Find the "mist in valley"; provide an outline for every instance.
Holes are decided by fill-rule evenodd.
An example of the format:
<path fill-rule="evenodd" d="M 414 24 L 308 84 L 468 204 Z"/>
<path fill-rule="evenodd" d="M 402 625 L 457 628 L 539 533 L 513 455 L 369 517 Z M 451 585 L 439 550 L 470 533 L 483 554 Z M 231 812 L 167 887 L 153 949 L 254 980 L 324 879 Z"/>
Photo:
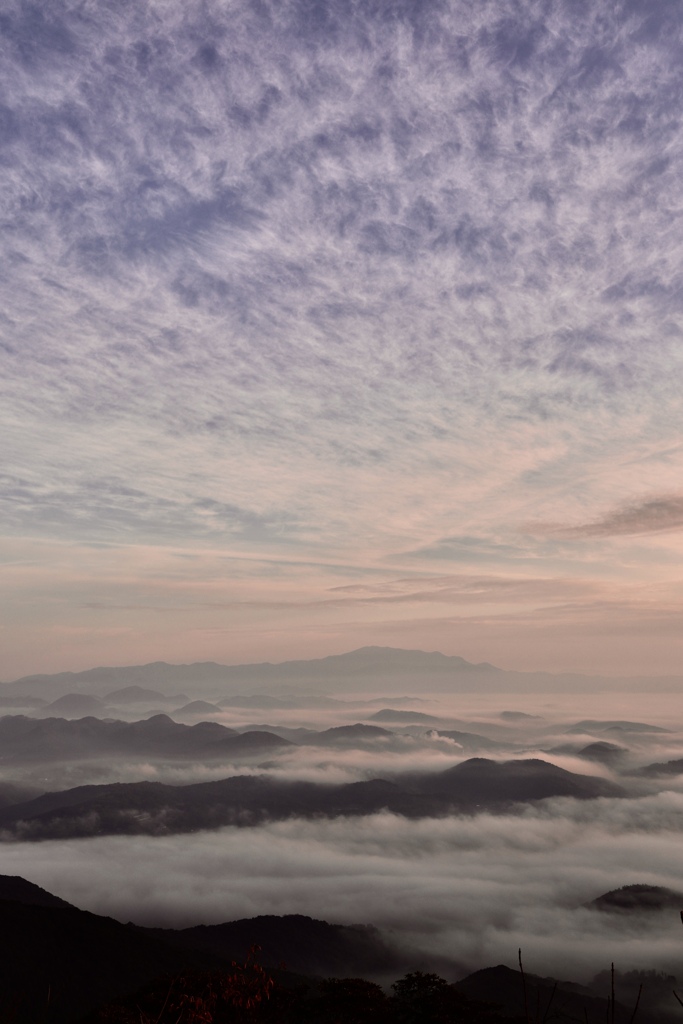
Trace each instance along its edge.
<path fill-rule="evenodd" d="M 373 925 L 390 945 L 424 968 L 436 967 L 452 980 L 481 967 L 504 963 L 514 967 L 520 946 L 530 971 L 584 982 L 614 961 L 620 970 L 680 971 L 683 940 L 678 912 L 671 906 L 597 909 L 591 901 L 622 886 L 642 885 L 683 892 L 679 855 L 683 834 L 683 764 L 660 767 L 683 756 L 683 703 L 669 694 L 601 692 L 577 696 L 563 693 L 420 693 L 419 699 L 399 693 L 328 694 L 323 702 L 297 690 L 259 688 L 256 694 L 213 695 L 213 713 L 174 708 L 171 700 L 162 711 L 140 700 L 114 708 L 104 701 L 101 718 L 59 718 L 44 705 L 6 713 L 0 721 L 4 752 L 0 789 L 6 787 L 0 827 L 3 873 L 21 875 L 83 909 L 143 925 L 179 928 L 268 915 L 304 914 L 333 923 Z M 143 804 L 130 806 L 138 834 L 87 834 L 72 839 L 67 809 L 50 812 L 64 835 L 25 841 L 10 812 L 31 813 L 30 797 L 75 787 L 147 782 L 186 787 L 238 776 L 309 785 L 322 801 L 313 813 L 295 813 L 176 834 Z M 384 807 L 327 813 L 324 795 L 375 780 L 414 787 L 463 765 L 476 768 L 541 761 L 597 787 L 578 796 L 520 792 L 506 803 L 451 803 L 449 811 L 394 813 Z M 66 732 L 70 756 L 50 755 L 49 741 L 30 739 L 32 727 Z M 118 755 L 93 751 L 98 728 L 108 728 L 116 722 Z M 225 732 L 249 745 L 226 755 L 191 744 L 217 741 Z M 17 722 L 29 738 L 9 740 Z M 158 754 L 159 739 L 178 747 Z"/>

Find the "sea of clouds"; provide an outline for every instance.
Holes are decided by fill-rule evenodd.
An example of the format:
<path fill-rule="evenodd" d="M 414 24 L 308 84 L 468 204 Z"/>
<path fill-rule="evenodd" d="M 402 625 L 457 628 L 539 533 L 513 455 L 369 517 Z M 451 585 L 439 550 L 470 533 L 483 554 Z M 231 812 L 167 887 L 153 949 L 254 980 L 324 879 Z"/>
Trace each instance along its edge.
<path fill-rule="evenodd" d="M 558 797 L 512 811 L 409 820 L 387 812 L 365 817 L 288 821 L 157 838 L 120 837 L 4 844 L 2 872 L 23 876 L 85 909 L 142 924 L 180 927 L 271 914 L 305 914 L 335 923 L 376 924 L 392 943 L 433 961 L 454 978 L 468 971 L 502 962 L 513 966 L 520 946 L 530 971 L 582 980 L 615 962 L 620 970 L 653 969 L 676 973 L 683 950 L 683 935 L 676 911 L 629 915 L 597 912 L 584 904 L 619 886 L 642 883 L 683 890 L 680 852 L 683 835 L 683 789 L 681 776 L 649 781 L 619 774 L 570 753 L 551 753 L 554 743 L 581 745 L 596 736 L 566 732 L 577 717 L 573 700 L 520 697 L 514 705 L 540 717 L 505 723 L 489 701 L 470 697 L 456 704 L 442 697 L 419 707 L 468 725 L 470 731 L 508 739 L 509 748 L 495 758 L 539 756 L 574 771 L 614 778 L 626 787 L 627 797 L 583 801 Z M 371 750 L 332 749 L 315 746 L 290 749 L 268 764 L 268 771 L 283 776 L 335 782 L 390 775 L 401 770 L 442 770 L 467 757 L 454 743 L 441 743 L 415 729 Z M 644 721 L 669 731 L 623 735 L 617 741 L 630 749 L 628 768 L 681 755 L 678 701 L 668 696 L 623 697 L 587 695 L 580 710 L 588 717 Z M 107 767 L 106 779 L 156 778 L 168 782 L 191 782 L 226 776 L 226 765 L 149 763 Z M 234 773 L 264 771 L 264 765 L 232 766 Z M 330 711 L 325 711 L 319 725 L 331 725 Z M 351 712 L 339 710 L 337 723 Z"/>

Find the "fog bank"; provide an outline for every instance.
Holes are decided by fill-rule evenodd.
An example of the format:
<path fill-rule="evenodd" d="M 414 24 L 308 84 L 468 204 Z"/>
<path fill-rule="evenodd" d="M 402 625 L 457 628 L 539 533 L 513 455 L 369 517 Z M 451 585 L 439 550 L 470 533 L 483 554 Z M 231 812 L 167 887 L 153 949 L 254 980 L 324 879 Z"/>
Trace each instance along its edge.
<path fill-rule="evenodd" d="M 620 969 L 666 969 L 676 974 L 683 949 L 677 913 L 626 916 L 600 913 L 581 905 L 613 887 L 639 882 L 680 888 L 680 839 L 683 828 L 683 796 L 672 792 L 630 801 L 602 799 L 585 803 L 561 798 L 528 808 L 519 815 L 460 817 L 411 821 L 385 813 L 366 818 L 315 822 L 294 820 L 246 830 L 227 828 L 215 832 L 156 839 L 120 837 L 10 845 L 3 850 L 3 872 L 21 874 L 84 909 L 147 925 L 185 926 L 269 914 L 301 913 L 333 922 L 377 924 L 396 942 L 451 960 L 453 974 L 500 962 L 512 965 L 521 946 L 529 971 L 578 979 L 588 977 L 614 961 Z"/>

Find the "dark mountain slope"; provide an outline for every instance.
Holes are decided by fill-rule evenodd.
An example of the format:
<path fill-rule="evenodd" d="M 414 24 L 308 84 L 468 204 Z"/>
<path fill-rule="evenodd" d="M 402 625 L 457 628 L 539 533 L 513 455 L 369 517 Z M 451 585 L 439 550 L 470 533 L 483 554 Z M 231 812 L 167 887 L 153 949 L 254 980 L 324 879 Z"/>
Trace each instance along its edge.
<path fill-rule="evenodd" d="M 88 1020 L 138 1020 L 139 990 L 152 988 L 157 998 L 153 1004 L 155 1020 L 169 990 L 169 978 L 183 976 L 184 991 L 192 990 L 194 971 L 232 970 L 231 961 L 244 962 L 251 946 L 261 946 L 260 961 L 268 968 L 285 961 L 289 970 L 300 970 L 300 976 L 275 973 L 283 985 L 293 986 L 292 995 L 282 1005 L 292 1010 L 272 1019 L 298 1023 L 329 1019 L 309 1012 L 317 1007 L 302 994 L 303 975 L 364 977 L 404 970 L 408 961 L 411 970 L 420 969 L 407 950 L 394 951 L 371 926 L 340 926 L 298 915 L 261 917 L 211 926 L 199 926 L 180 930 L 142 928 L 79 910 L 21 878 L 0 875 L 0 963 L 3 969 L 0 990 L 0 1021 L 15 1024 L 74 1024 L 89 1013 Z M 526 973 L 526 996 L 519 971 L 503 966 L 476 971 L 453 986 L 467 998 L 500 1005 L 502 1020 L 527 1021 L 526 1004 L 533 1019 L 563 1022 L 606 1019 L 610 979 L 606 971 L 589 987 Z M 393 1024 L 408 1020 L 491 1021 L 495 1017 L 477 1007 L 458 1003 L 456 1012 L 435 1016 L 425 1011 L 427 990 L 451 987 L 434 975 L 409 974 L 394 988 L 406 998 L 386 1004 L 387 1016 L 356 1016 L 357 1000 L 347 1015 L 336 1015 L 334 1020 L 381 1020 Z M 677 1018 L 655 1004 L 662 993 L 645 988 L 637 1019 L 644 1024 L 667 1024 Z M 101 1016 L 92 1011 L 121 996 L 131 1013 L 124 1017 Z M 626 979 L 617 975 L 616 1021 L 632 1020 L 633 993 L 629 993 L 628 1008 L 618 1001 Z M 329 990 L 339 996 L 353 992 L 358 982 L 346 981 Z M 308 978 L 315 996 L 317 980 Z M 419 998 L 419 1004 L 410 1001 L 411 992 Z"/>
<path fill-rule="evenodd" d="M 27 905 L 50 907 L 71 907 L 72 905 L 37 885 L 19 876 L 0 875 L 0 901 L 6 900 L 15 901 Z"/>
<path fill-rule="evenodd" d="M 177 972 L 189 963 L 200 963 L 201 959 L 190 952 L 177 950 L 156 937 L 129 926 L 70 907 L 53 907 L 32 905 L 14 900 L 0 900 L 0 961 L 3 971 L 3 984 L 0 990 L 0 1020 L 21 1024 L 33 1024 L 44 1021 L 48 1004 L 50 1024 L 75 1020 L 106 1000 L 132 991 L 162 974 Z"/>
<path fill-rule="evenodd" d="M 624 759 L 628 752 L 624 747 L 605 741 L 598 741 L 587 745 L 577 752 L 577 756 L 600 763 L 607 765 L 615 765 Z"/>
<path fill-rule="evenodd" d="M 589 907 L 603 912 L 620 913 L 627 913 L 654 912 L 668 910 L 677 912 L 683 909 L 683 893 L 664 887 L 641 884 L 631 884 L 605 893 L 585 905 Z"/>
<path fill-rule="evenodd" d="M 520 972 L 501 965 L 474 972 L 454 986 L 472 1000 L 488 1000 L 503 1006 L 506 1016 L 524 1021 L 528 1019 L 569 1022 L 607 1020 L 607 999 L 598 997 L 586 987 L 549 978 L 543 978 L 526 973 L 526 1000 L 531 1016 L 527 1016 L 524 991 Z M 629 1021 L 630 1011 L 615 1001 L 616 1020 Z"/>
<path fill-rule="evenodd" d="M 209 970 L 230 968 L 232 961 L 244 962 L 251 946 L 261 946 L 260 961 L 271 968 L 287 961 L 288 969 L 325 976 L 351 973 L 355 976 L 405 969 L 406 953 L 398 953 L 385 944 L 379 933 L 371 927 L 334 925 L 299 915 L 261 917 L 217 925 L 179 930 L 142 928 L 79 910 L 24 879 L 0 875 L 0 963 L 3 969 L 0 990 L 0 1021 L 15 1024 L 64 1024 L 76 1021 L 106 1001 L 129 994 L 159 978 L 195 968 Z M 161 987 L 164 993 L 169 986 L 166 980 Z"/>
<path fill-rule="evenodd" d="M 661 763 L 654 763 L 643 767 L 632 772 L 633 775 L 644 777 L 674 776 L 683 774 L 683 759 L 676 759 Z"/>
<path fill-rule="evenodd" d="M 150 782 L 87 786 L 45 795 L 30 801 L 0 809 L 1 838 L 32 840 L 114 834 L 161 835 L 227 826 L 247 826 L 294 817 L 362 816 L 384 810 L 411 817 L 442 816 L 451 813 L 472 813 L 484 809 L 499 811 L 524 802 L 539 800 L 554 796 L 570 796 L 580 799 L 624 795 L 620 788 L 602 779 L 576 775 L 539 760 L 517 761 L 499 763 L 476 757 L 444 772 L 396 777 L 394 781 L 379 779 L 340 785 L 329 785 L 274 779 L 268 776 L 237 776 L 218 781 L 184 786 L 171 786 Z"/>
<path fill-rule="evenodd" d="M 567 796 L 581 799 L 621 795 L 623 791 L 609 781 L 595 777 L 579 775 L 538 759 L 515 760 L 501 763 L 483 758 L 471 758 L 437 775 L 425 777 L 419 784 L 423 792 L 445 795 L 470 803 L 483 804 L 536 801 L 550 797 Z"/>
<path fill-rule="evenodd" d="M 302 915 L 264 916 L 209 926 L 198 926 L 181 930 L 149 929 L 150 933 L 180 948 L 191 949 L 204 954 L 208 953 L 225 963 L 244 958 L 245 952 L 255 945 L 260 947 L 259 959 L 266 967 L 273 968 L 283 964 L 288 970 L 302 974 L 345 976 L 374 975 L 399 971 L 406 966 L 405 956 L 387 946 L 376 929 L 368 926 L 348 926 L 334 925 Z"/>

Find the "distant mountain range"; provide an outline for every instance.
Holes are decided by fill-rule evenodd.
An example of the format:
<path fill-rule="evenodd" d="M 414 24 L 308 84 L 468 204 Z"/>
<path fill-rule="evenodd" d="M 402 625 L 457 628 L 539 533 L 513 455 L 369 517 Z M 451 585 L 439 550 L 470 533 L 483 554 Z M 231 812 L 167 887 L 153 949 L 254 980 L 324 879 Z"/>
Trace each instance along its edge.
<path fill-rule="evenodd" d="M 241 733 L 215 722 L 200 722 L 194 725 L 176 723 L 164 713 L 134 722 L 103 720 L 92 717 L 72 720 L 53 717 L 36 719 L 24 716 L 8 715 L 0 718 L 0 740 L 4 764 L 43 763 L 62 759 L 73 763 L 86 759 L 145 757 L 212 760 L 264 755 L 291 745 L 290 741 L 267 731 L 249 731 Z"/>
<path fill-rule="evenodd" d="M 240 732 L 215 722 L 201 721 L 191 725 L 176 722 L 164 713 L 134 722 L 100 719 L 91 716 L 79 719 L 35 718 L 22 715 L 0 715 L 0 741 L 4 766 L 42 765 L 62 761 L 73 765 L 88 760 L 144 758 L 167 759 L 190 762 L 238 762 L 299 746 L 312 746 L 330 749 L 404 750 L 404 737 L 381 726 L 359 723 L 337 726 L 320 731 L 288 727 L 252 728 Z M 463 751 L 473 754 L 488 753 L 510 748 L 513 744 L 504 744 L 475 733 L 432 730 L 425 738 L 425 742 L 442 737 L 455 741 Z"/>
<path fill-rule="evenodd" d="M 150 782 L 84 786 L 45 795 L 0 809 L 0 838 L 29 841 L 121 834 L 164 835 L 230 826 L 254 826 L 266 821 L 302 817 L 363 816 L 385 810 L 411 818 L 505 810 L 515 805 L 565 795 L 580 799 L 625 795 L 623 789 L 603 778 L 575 774 L 538 759 L 498 762 L 474 757 L 442 772 L 394 776 L 393 781 L 380 779 L 337 785 L 277 779 L 266 775 L 235 776 L 218 781 L 179 786 Z"/>
<path fill-rule="evenodd" d="M 172 665 L 161 661 L 139 666 L 117 667 L 100 667 L 77 673 L 65 672 L 52 675 L 31 675 L 0 685 L 0 701 L 22 696 L 50 700 L 70 692 L 121 698 L 122 694 L 138 688 L 158 690 L 164 695 L 181 689 L 194 697 L 227 697 L 240 691 L 242 695 L 265 689 L 349 693 L 397 684 L 409 686 L 411 692 L 546 692 L 569 686 L 575 691 L 601 689 L 637 689 L 643 685 L 643 676 L 620 680 L 588 675 L 506 671 L 485 662 L 471 663 L 462 658 L 435 652 L 368 646 L 347 653 L 309 660 L 237 665 L 224 665 L 212 662 Z M 682 677 L 654 677 L 647 680 L 649 686 L 670 691 L 681 685 Z"/>

